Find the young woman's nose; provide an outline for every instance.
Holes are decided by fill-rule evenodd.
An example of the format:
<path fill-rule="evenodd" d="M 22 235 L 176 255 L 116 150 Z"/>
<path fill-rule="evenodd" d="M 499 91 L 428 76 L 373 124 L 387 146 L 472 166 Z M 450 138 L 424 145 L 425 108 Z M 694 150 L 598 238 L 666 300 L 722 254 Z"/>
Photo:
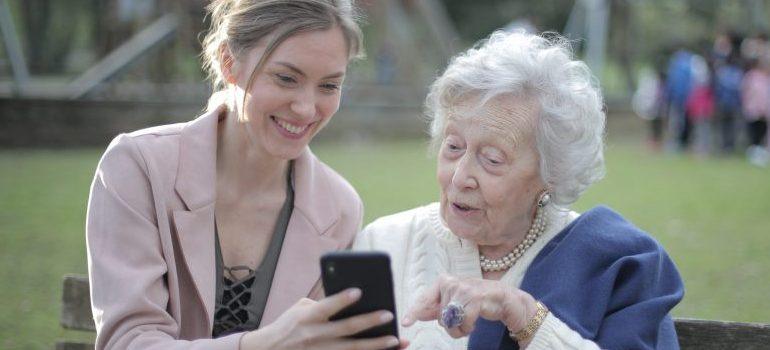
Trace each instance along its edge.
<path fill-rule="evenodd" d="M 315 95 L 313 91 L 307 91 L 310 89 L 303 89 L 297 92 L 291 104 L 291 109 L 293 113 L 305 120 L 311 119 L 315 116 L 316 112 L 316 106 Z"/>

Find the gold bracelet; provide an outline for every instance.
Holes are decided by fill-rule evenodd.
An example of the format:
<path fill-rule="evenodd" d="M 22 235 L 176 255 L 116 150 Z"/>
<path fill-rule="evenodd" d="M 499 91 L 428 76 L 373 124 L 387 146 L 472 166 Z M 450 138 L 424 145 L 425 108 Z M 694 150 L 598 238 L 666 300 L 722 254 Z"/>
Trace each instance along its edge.
<path fill-rule="evenodd" d="M 534 335 L 544 321 L 549 311 L 547 307 L 539 301 L 536 301 L 537 310 L 533 318 L 529 320 L 528 324 L 522 329 L 517 332 L 509 330 L 509 336 L 519 342 L 525 342 L 530 340 Z"/>

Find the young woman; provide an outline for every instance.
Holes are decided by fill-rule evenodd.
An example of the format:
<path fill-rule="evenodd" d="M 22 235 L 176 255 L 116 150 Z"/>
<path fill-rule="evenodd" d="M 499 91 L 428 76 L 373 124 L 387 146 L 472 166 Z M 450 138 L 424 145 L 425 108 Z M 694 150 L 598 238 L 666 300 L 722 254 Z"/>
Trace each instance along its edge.
<path fill-rule="evenodd" d="M 97 326 L 97 349 L 216 349 L 343 348 L 380 349 L 395 346 L 400 342 L 394 337 L 350 341 L 346 336 L 390 320 L 394 316 L 386 310 L 329 323 L 328 318 L 360 297 L 360 291 L 354 289 L 323 299 L 319 281 L 318 257 L 326 251 L 348 248 L 362 221 L 362 202 L 351 185 L 312 154 L 307 144 L 329 121 L 340 105 L 340 90 L 349 60 L 361 52 L 361 33 L 353 19 L 350 4 L 340 0 L 218 0 L 209 5 L 212 26 L 204 41 L 204 65 L 218 91 L 212 96 L 207 112 L 191 122 L 161 126 L 120 135 L 110 144 L 100 162 L 91 188 L 86 229 L 93 315 Z"/>

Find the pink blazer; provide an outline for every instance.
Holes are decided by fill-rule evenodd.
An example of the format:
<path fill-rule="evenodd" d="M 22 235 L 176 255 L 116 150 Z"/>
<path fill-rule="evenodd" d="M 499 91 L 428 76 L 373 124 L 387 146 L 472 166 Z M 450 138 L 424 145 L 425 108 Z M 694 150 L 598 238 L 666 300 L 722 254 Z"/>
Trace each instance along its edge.
<path fill-rule="evenodd" d="M 93 314 L 97 330 L 96 349 L 237 349 L 242 333 L 211 340 L 215 299 L 215 238 L 214 234 L 215 170 L 218 121 L 224 116 L 221 107 L 190 122 L 156 127 L 118 136 L 108 147 L 97 168 L 89 199 L 86 229 L 88 264 Z M 307 148 L 294 163 L 294 205 L 262 320 L 262 326 L 269 324 L 302 297 L 319 298 L 322 294 L 319 282 L 319 257 L 325 252 L 348 248 L 361 224 L 363 208 L 361 200 L 353 188 L 339 175 L 320 161 Z"/>

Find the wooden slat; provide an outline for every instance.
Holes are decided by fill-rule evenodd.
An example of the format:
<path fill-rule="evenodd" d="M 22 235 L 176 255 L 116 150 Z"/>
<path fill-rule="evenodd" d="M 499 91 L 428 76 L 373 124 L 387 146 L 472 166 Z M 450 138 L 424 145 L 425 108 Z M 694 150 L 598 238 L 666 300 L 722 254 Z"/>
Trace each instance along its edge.
<path fill-rule="evenodd" d="M 732 349 L 748 350 L 759 349 L 770 349 L 770 324 L 762 324 L 691 319 L 675 318 L 675 324 L 680 344 L 682 350 L 696 349 L 701 350 Z"/>
<path fill-rule="evenodd" d="M 62 304 L 62 309 L 60 322 L 63 327 L 69 329 L 91 331 L 95 331 L 90 305 L 89 284 L 87 276 L 79 275 L 65 275 L 63 283 Z"/>
<path fill-rule="evenodd" d="M 95 347 L 94 344 L 89 343 L 71 342 L 67 342 L 61 341 L 63 342 L 57 342 L 56 345 L 55 349 L 58 350 L 94 350 Z"/>

